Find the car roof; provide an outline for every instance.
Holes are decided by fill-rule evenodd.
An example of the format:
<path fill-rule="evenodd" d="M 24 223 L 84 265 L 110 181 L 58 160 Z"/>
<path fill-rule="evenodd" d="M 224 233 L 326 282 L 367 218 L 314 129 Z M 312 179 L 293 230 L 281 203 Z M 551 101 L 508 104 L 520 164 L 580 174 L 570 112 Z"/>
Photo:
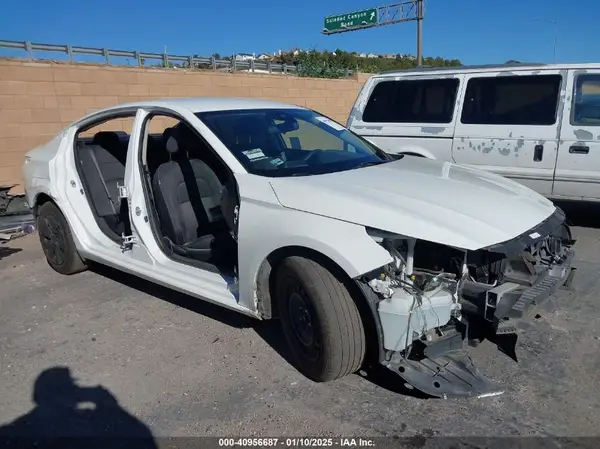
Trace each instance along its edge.
<path fill-rule="evenodd" d="M 525 63 L 515 62 L 501 64 L 477 65 L 470 65 L 443 67 L 419 67 L 407 69 L 399 69 L 384 71 L 374 75 L 374 77 L 404 76 L 415 75 L 425 75 L 433 73 L 448 74 L 452 74 L 476 72 L 504 72 L 525 71 L 548 70 L 579 70 L 600 69 L 600 63 L 566 64 Z"/>
<path fill-rule="evenodd" d="M 306 109 L 301 106 L 268 100 L 249 98 L 223 97 L 188 97 L 186 98 L 168 98 L 121 104 L 105 109 L 108 110 L 132 106 L 143 107 L 154 107 L 158 106 L 182 108 L 187 109 L 193 113 L 213 111 L 250 109 L 274 109 L 285 108 Z"/>

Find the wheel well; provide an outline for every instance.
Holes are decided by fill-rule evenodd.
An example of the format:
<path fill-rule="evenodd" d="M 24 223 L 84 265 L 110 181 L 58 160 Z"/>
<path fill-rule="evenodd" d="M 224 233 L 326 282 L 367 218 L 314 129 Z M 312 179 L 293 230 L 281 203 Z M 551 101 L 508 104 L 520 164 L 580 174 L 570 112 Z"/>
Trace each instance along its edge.
<path fill-rule="evenodd" d="M 273 251 L 260 265 L 256 279 L 256 293 L 258 300 L 258 311 L 264 319 L 278 318 L 277 300 L 270 293 L 275 291 L 275 283 L 278 263 L 289 256 L 300 256 L 315 261 L 330 271 L 348 290 L 357 305 L 365 330 L 367 342 L 367 356 L 366 360 L 376 356 L 380 343 L 377 331 L 376 322 L 367 299 L 355 280 L 349 277 L 347 273 L 334 261 L 325 255 L 309 248 L 297 246 L 288 246 Z"/>
<path fill-rule="evenodd" d="M 37 217 L 37 212 L 39 209 L 39 207 L 48 202 L 50 202 L 55 203 L 53 199 L 48 195 L 44 193 L 41 193 L 36 196 L 34 203 L 32 207 L 34 216 Z"/>

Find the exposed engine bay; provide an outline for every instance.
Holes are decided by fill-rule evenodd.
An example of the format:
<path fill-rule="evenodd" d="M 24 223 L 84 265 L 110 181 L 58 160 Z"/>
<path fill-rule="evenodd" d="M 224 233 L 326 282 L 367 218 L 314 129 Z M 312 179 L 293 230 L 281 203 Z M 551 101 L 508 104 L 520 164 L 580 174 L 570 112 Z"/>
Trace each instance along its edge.
<path fill-rule="evenodd" d="M 475 251 L 468 251 L 375 230 L 367 230 L 373 239 L 389 251 L 395 261 L 362 277 L 360 283 L 364 293 L 368 288 L 377 298 L 371 295 L 371 307 L 379 322 L 383 346 L 380 362 L 404 378 L 408 386 L 438 397 L 459 396 L 481 396 L 499 394 L 485 377 L 479 373 L 463 350 L 466 342 L 473 347 L 486 339 L 496 344 L 500 350 L 516 361 L 517 321 L 528 317 L 559 288 L 570 283 L 573 273 L 571 266 L 574 242 L 561 210 L 557 209 L 555 213 L 535 228 L 508 242 Z"/>

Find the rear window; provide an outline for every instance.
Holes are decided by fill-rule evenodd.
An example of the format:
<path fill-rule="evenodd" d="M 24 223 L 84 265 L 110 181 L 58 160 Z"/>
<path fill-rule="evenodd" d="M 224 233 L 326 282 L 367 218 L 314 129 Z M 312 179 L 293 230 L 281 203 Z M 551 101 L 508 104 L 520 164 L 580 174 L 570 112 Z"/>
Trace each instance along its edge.
<path fill-rule="evenodd" d="M 461 123 L 468 124 L 499 125 L 552 125 L 556 122 L 558 99 L 562 77 L 558 75 L 520 75 L 518 76 L 506 76 L 473 78 L 468 80 L 461 119 Z"/>
<path fill-rule="evenodd" d="M 455 78 L 439 79 L 390 81 L 379 82 L 374 88 L 363 113 L 363 122 L 394 123 L 450 123 L 452 120 L 459 80 Z"/>

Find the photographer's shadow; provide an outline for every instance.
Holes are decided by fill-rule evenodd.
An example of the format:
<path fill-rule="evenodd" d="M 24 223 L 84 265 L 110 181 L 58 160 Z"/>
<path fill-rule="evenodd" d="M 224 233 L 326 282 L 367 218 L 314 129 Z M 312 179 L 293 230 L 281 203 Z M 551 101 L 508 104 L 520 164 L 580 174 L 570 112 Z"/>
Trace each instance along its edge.
<path fill-rule="evenodd" d="M 35 381 L 33 396 L 35 409 L 0 428 L 0 448 L 39 449 L 59 448 L 63 449 L 76 448 L 107 448 L 156 449 L 157 446 L 148 427 L 121 407 L 115 397 L 102 386 L 92 387 L 82 387 L 76 384 L 68 367 L 53 367 L 42 372 Z"/>

